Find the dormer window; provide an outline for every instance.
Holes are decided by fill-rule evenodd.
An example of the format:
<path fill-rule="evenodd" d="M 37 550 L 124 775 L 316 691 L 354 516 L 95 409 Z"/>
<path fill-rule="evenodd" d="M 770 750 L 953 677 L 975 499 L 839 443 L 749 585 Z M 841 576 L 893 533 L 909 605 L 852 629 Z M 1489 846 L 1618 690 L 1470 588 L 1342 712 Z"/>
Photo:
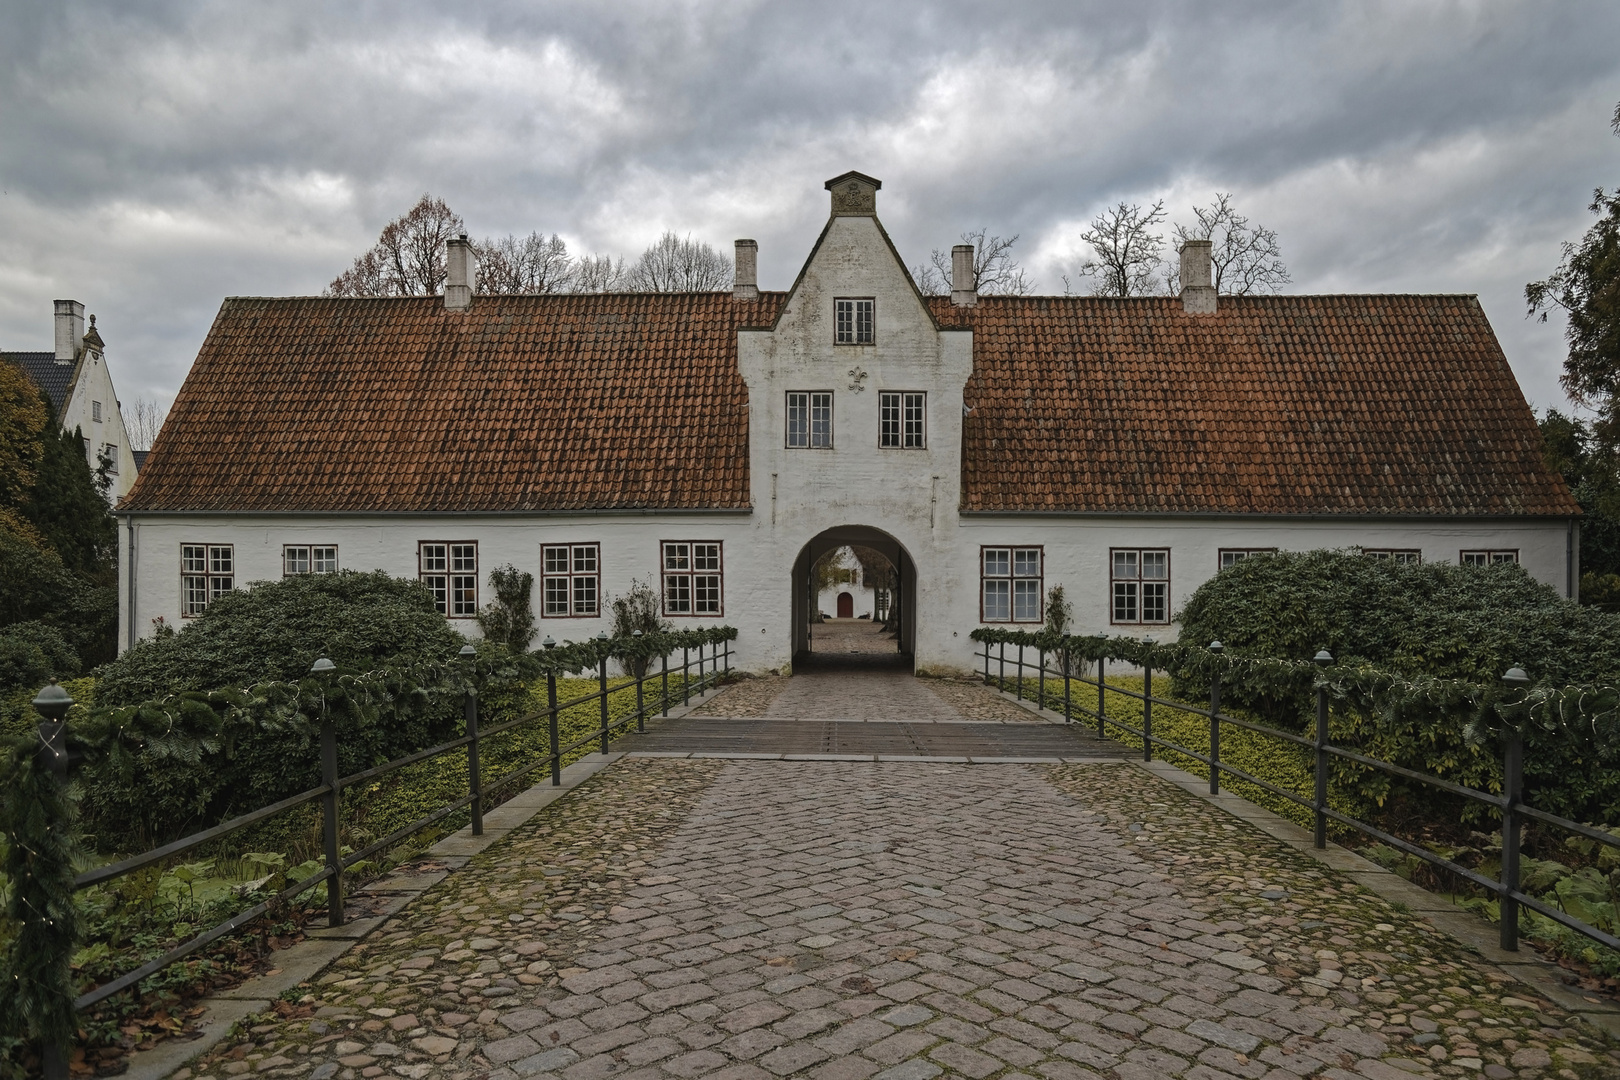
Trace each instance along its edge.
<path fill-rule="evenodd" d="M 835 300 L 835 317 L 836 335 L 835 340 L 837 344 L 872 344 L 874 340 L 874 314 L 875 300 L 868 298 L 840 298 Z"/>

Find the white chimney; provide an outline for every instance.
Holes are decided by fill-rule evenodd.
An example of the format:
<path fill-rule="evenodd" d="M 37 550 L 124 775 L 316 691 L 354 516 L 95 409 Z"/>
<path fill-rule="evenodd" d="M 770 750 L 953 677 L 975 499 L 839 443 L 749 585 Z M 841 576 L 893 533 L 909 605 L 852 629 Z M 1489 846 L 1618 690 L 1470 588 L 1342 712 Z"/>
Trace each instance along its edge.
<path fill-rule="evenodd" d="M 76 360 L 83 343 L 84 333 L 84 307 L 82 303 L 72 300 L 55 300 L 55 358 L 58 363 L 72 363 Z"/>
<path fill-rule="evenodd" d="M 1212 283 L 1212 242 L 1208 240 L 1187 240 L 1182 248 L 1180 255 L 1181 296 L 1185 313 L 1194 314 L 1216 313 L 1217 308 L 1217 295 Z"/>
<path fill-rule="evenodd" d="M 972 307 L 977 305 L 976 284 L 974 274 L 974 246 L 967 244 L 959 244 L 952 247 L 952 287 L 951 298 L 954 306 Z"/>
<path fill-rule="evenodd" d="M 467 235 L 463 234 L 447 241 L 447 274 L 444 297 L 445 310 L 464 311 L 470 308 L 472 301 L 472 283 L 475 271 L 475 259 Z"/>
<path fill-rule="evenodd" d="M 752 301 L 758 299 L 759 295 L 757 284 L 757 259 L 758 247 L 757 242 L 751 239 L 737 239 L 735 243 L 735 266 L 734 299 Z"/>

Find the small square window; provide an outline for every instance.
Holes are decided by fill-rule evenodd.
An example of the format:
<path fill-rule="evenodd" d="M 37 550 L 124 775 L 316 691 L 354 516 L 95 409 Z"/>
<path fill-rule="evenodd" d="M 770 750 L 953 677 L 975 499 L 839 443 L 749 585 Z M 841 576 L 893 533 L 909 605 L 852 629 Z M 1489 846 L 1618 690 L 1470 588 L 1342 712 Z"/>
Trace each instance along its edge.
<path fill-rule="evenodd" d="M 871 299 L 849 298 L 835 299 L 835 343 L 840 344 L 874 344 L 875 301 Z"/>

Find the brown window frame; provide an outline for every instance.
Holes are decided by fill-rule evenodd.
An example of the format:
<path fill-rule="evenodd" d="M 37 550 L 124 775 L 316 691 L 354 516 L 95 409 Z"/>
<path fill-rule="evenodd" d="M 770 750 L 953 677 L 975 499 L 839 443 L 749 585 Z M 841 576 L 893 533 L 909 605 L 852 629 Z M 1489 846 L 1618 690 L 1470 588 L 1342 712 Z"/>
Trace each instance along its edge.
<path fill-rule="evenodd" d="M 876 324 L 875 297 L 834 297 L 834 344 L 844 346 L 875 346 Z M 841 314 L 839 307 L 842 304 L 850 304 L 849 339 L 845 340 L 843 336 L 845 331 L 840 318 Z M 866 329 L 867 336 L 863 341 L 861 337 L 860 304 L 868 305 L 869 320 Z"/>
<path fill-rule="evenodd" d="M 596 541 L 570 542 L 541 544 L 541 617 L 552 619 L 583 618 L 602 618 L 602 576 L 601 543 Z M 593 592 L 593 610 L 586 612 L 578 610 L 577 582 L 591 580 Z M 565 590 L 567 612 L 562 613 L 551 612 L 550 589 L 553 582 L 560 582 Z M 566 571 L 557 571 L 549 568 L 547 552 L 561 550 L 566 552 Z M 589 548 L 595 569 L 588 571 L 577 570 L 577 552 Z"/>
<path fill-rule="evenodd" d="M 879 449 L 927 449 L 928 408 L 926 391 L 894 390 L 880 390 L 878 395 L 879 413 Z M 911 433 L 907 429 L 908 420 L 907 413 L 908 401 L 912 398 L 921 398 L 920 428 L 917 442 L 908 442 Z M 886 441 L 888 434 L 886 427 L 888 421 L 884 412 L 890 405 L 890 399 L 898 399 L 897 405 L 898 413 L 895 434 L 897 441 L 892 442 Z"/>
<path fill-rule="evenodd" d="M 234 590 L 235 571 L 234 544 L 188 543 L 182 542 L 180 555 L 182 584 L 180 601 L 182 619 L 199 617 L 215 599 Z M 201 549 L 201 567 L 188 566 L 188 549 Z M 200 582 L 201 602 L 194 606 L 191 593 L 193 582 Z M 229 561 L 229 570 L 220 570 L 216 553 L 224 551 Z M 220 588 L 218 582 L 225 582 Z"/>
<path fill-rule="evenodd" d="M 434 539 L 418 541 L 418 578 L 434 595 L 436 605 L 441 604 L 440 613 L 448 620 L 476 619 L 478 608 L 478 542 L 474 540 L 448 540 Z M 442 546 L 445 550 L 445 565 L 443 569 L 428 570 L 424 565 L 424 549 L 430 546 Z M 472 547 L 474 564 L 471 574 L 454 568 L 454 548 Z M 456 579 L 468 579 L 472 581 L 470 607 L 465 597 L 457 597 Z M 444 581 L 442 594 L 430 583 L 440 579 Z"/>
<path fill-rule="evenodd" d="M 1502 563 L 1520 564 L 1520 549 L 1462 549 L 1459 553 L 1459 565 L 1492 565 Z M 1485 558 L 1469 561 L 1469 556 L 1482 556 Z M 1505 559 L 1501 556 L 1512 556 Z"/>
<path fill-rule="evenodd" d="M 834 391 L 829 390 L 785 390 L 784 431 L 784 448 L 789 449 L 833 449 L 835 440 L 835 412 Z M 793 442 L 793 399 L 795 395 L 803 395 L 806 399 L 804 405 L 806 412 L 803 444 Z M 815 419 L 816 400 L 820 397 L 826 397 L 826 442 L 816 443 Z"/>
<path fill-rule="evenodd" d="M 1111 625 L 1163 626 L 1172 624 L 1173 606 L 1171 602 L 1170 586 L 1173 579 L 1173 567 L 1171 549 L 1167 547 L 1110 547 L 1109 552 L 1109 579 L 1108 602 Z M 1145 586 L 1149 584 L 1163 586 L 1163 619 L 1145 619 Z M 1133 584 L 1137 587 L 1134 596 L 1135 618 L 1119 618 L 1119 585 Z M 1145 578 L 1142 573 L 1142 556 L 1147 553 L 1164 554 L 1164 578 Z M 1136 569 L 1135 577 L 1121 577 L 1116 574 L 1117 554 L 1134 553 Z"/>
<path fill-rule="evenodd" d="M 684 618 L 715 618 L 724 616 L 724 541 L 711 539 L 705 540 L 659 540 L 660 593 L 662 614 L 667 617 Z M 715 609 L 711 611 L 696 611 L 697 578 L 701 578 L 715 578 L 717 596 Z M 693 550 L 697 545 L 714 545 L 717 566 L 711 570 L 707 568 L 700 572 L 695 566 L 695 554 Z M 670 610 L 670 584 L 672 580 L 685 582 L 688 611 Z M 668 548 L 672 545 L 685 545 L 687 549 L 687 566 L 683 568 L 669 568 L 668 563 L 669 555 Z"/>
<path fill-rule="evenodd" d="M 1044 623 L 1045 588 L 1044 583 L 1044 545 L 1020 544 L 981 544 L 979 550 L 980 586 L 979 590 L 980 622 L 986 624 L 1039 625 Z M 1018 618 L 1018 582 L 1036 582 L 1037 613 L 1035 618 Z M 993 582 L 1006 582 L 1006 618 L 992 618 L 986 601 L 988 586 Z M 1019 552 L 1035 552 L 1039 564 L 1037 575 L 1017 573 Z M 1007 554 L 1007 573 L 991 573 L 987 568 L 987 552 L 1004 550 Z"/>

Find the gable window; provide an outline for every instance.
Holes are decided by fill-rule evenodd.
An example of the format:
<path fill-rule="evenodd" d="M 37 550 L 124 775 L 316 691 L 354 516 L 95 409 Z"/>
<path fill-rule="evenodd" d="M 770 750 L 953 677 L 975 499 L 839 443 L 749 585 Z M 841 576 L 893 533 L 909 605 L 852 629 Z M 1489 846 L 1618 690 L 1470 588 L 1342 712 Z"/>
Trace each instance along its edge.
<path fill-rule="evenodd" d="M 926 394 L 921 392 L 884 392 L 879 393 L 880 417 L 880 446 L 888 448 L 925 448 L 925 433 Z"/>
<path fill-rule="evenodd" d="M 835 344 L 870 344 L 874 343 L 875 301 L 869 298 L 835 298 Z"/>
<path fill-rule="evenodd" d="M 473 542 L 421 542 L 419 546 L 419 578 L 433 595 L 438 611 L 450 618 L 471 618 L 477 615 L 477 544 Z"/>
<path fill-rule="evenodd" d="M 667 541 L 662 544 L 663 611 L 665 615 L 719 615 L 723 612 L 721 542 Z"/>
<path fill-rule="evenodd" d="M 182 573 L 182 617 L 200 616 L 212 600 L 234 589 L 234 551 L 231 545 L 182 544 L 181 549 Z"/>
<path fill-rule="evenodd" d="M 92 401 L 92 418 L 93 422 L 102 422 L 102 404 L 98 401 Z"/>
<path fill-rule="evenodd" d="M 981 622 L 1042 622 L 1042 600 L 1043 553 L 1041 547 L 982 547 L 981 552 Z"/>
<path fill-rule="evenodd" d="M 591 617 L 599 614 L 600 578 L 600 556 L 598 543 L 547 545 L 542 546 L 543 598 L 542 617 Z"/>
<path fill-rule="evenodd" d="M 1503 563 L 1519 563 L 1519 553 L 1517 549 L 1505 550 L 1464 550 L 1460 552 L 1460 564 L 1466 566 L 1479 566 Z"/>
<path fill-rule="evenodd" d="M 314 573 L 335 573 L 337 569 L 337 547 L 331 545 L 321 546 L 287 545 L 283 550 L 283 573 L 285 577 Z"/>
<path fill-rule="evenodd" d="M 790 391 L 787 395 L 787 448 L 829 448 L 833 446 L 832 405 L 833 396 L 831 391 Z"/>
<path fill-rule="evenodd" d="M 1400 564 L 1421 564 L 1421 549 L 1370 549 L 1362 548 L 1362 554 L 1373 559 L 1387 560 Z"/>
<path fill-rule="evenodd" d="M 1168 622 L 1169 551 L 1165 549 L 1111 549 L 1112 623 L 1147 624 Z"/>
<path fill-rule="evenodd" d="M 117 475 L 118 471 L 119 448 L 117 444 L 108 443 L 104 445 L 103 452 L 106 459 L 106 472 L 111 475 Z"/>
<path fill-rule="evenodd" d="M 1256 555 L 1276 553 L 1277 548 L 1247 549 L 1223 549 L 1219 550 L 1219 561 L 1218 568 L 1223 570 L 1240 561 Z"/>

